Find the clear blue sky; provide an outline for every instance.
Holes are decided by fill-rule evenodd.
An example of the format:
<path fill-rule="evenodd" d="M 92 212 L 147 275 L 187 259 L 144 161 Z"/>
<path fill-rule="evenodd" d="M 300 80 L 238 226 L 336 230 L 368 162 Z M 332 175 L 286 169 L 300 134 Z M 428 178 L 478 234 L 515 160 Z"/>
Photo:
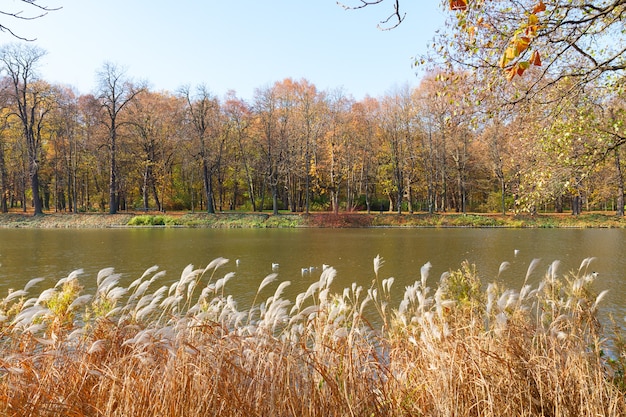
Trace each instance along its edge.
<path fill-rule="evenodd" d="M 96 74 L 106 60 L 124 68 L 131 79 L 147 81 L 151 89 L 176 92 L 180 86 L 204 84 L 215 94 L 221 97 L 229 90 L 234 90 L 240 98 L 251 99 L 255 88 L 264 87 L 288 77 L 296 79 L 305 78 L 322 90 L 340 88 L 358 100 L 367 95 L 377 97 L 405 84 L 415 85 L 419 82 L 411 58 L 425 51 L 437 29 L 443 26 L 446 12 L 441 10 L 439 0 L 402 1 L 407 15 L 404 23 L 392 31 L 382 31 L 377 28 L 377 23 L 392 12 L 392 0 L 360 10 L 346 11 L 333 0 L 105 0 L 41 0 L 44 5 L 63 8 L 40 19 L 28 22 L 2 21 L 23 36 L 36 38 L 35 43 L 48 51 L 40 68 L 41 77 L 51 82 L 71 85 L 81 93 L 93 92 L 96 86 Z M 14 41 L 7 33 L 0 33 L 1 44 Z M 358 0 L 344 0 L 348 4 L 357 4 Z"/>

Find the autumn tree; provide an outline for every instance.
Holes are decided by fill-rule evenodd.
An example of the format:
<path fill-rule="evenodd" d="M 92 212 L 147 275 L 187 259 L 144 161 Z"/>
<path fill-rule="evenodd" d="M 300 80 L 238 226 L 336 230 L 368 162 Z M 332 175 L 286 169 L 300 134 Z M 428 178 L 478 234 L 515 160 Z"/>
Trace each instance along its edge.
<path fill-rule="evenodd" d="M 128 123 L 134 139 L 132 146 L 137 166 L 141 168 L 140 176 L 142 209 L 146 211 L 150 206 L 148 197 L 152 196 L 156 209 L 160 211 L 164 211 L 163 200 L 165 196 L 161 195 L 159 190 L 163 185 L 166 178 L 165 174 L 170 168 L 174 152 L 173 136 L 177 131 L 176 124 L 180 125 L 182 120 L 182 109 L 178 108 L 178 98 L 163 93 L 145 92 L 129 105 Z"/>
<path fill-rule="evenodd" d="M 213 184 L 214 176 L 221 161 L 221 153 L 223 149 L 223 140 L 221 120 L 222 116 L 219 100 L 211 94 L 206 86 L 200 85 L 193 94 L 189 87 L 183 87 L 182 94 L 186 103 L 186 121 L 194 140 L 197 144 L 197 153 L 201 166 L 201 175 L 203 182 L 207 213 L 215 213 Z"/>
<path fill-rule="evenodd" d="M 273 88 L 275 94 L 277 106 L 276 143 L 280 156 L 277 160 L 277 184 L 281 185 L 276 191 L 284 207 L 296 212 L 301 180 L 300 158 L 302 147 L 296 132 L 297 128 L 297 108 L 294 79 L 287 78 L 274 83 Z"/>
<path fill-rule="evenodd" d="M 303 78 L 294 85 L 297 110 L 296 119 L 296 133 L 298 140 L 300 152 L 298 157 L 304 182 L 304 211 L 308 214 L 310 210 L 311 202 L 311 169 L 312 161 L 316 152 L 317 144 L 319 138 L 323 127 L 324 119 L 322 115 L 323 101 L 323 96 L 317 90 L 315 86 Z"/>
<path fill-rule="evenodd" d="M 265 177 L 265 181 L 270 187 L 272 199 L 272 210 L 274 215 L 278 215 L 278 201 L 279 167 L 283 163 L 284 150 L 280 142 L 280 130 L 281 120 L 279 104 L 279 99 L 275 88 L 271 87 L 264 88 L 255 90 L 253 105 L 256 118 L 255 122 L 256 126 L 257 142 L 264 159 L 264 165 L 263 170 Z M 260 209 L 263 210 L 264 200 L 264 191 L 266 187 L 264 185 L 262 189 Z"/>
<path fill-rule="evenodd" d="M 7 161 L 7 134 L 9 125 L 8 122 L 8 117 L 11 111 L 9 107 L 9 79 L 5 78 L 0 81 L 0 212 L 4 213 L 8 212 L 8 195 L 10 191 L 8 169 L 6 161 Z"/>
<path fill-rule="evenodd" d="M 326 127 L 320 141 L 316 168 L 320 189 L 330 195 L 332 209 L 335 214 L 339 212 L 341 189 L 348 180 L 350 171 L 351 147 L 354 143 L 354 139 L 351 135 L 349 120 L 350 110 L 353 101 L 341 90 L 336 90 L 326 96 L 327 115 Z"/>
<path fill-rule="evenodd" d="M 506 129 L 506 120 L 497 112 L 484 128 L 480 137 L 481 142 L 484 146 L 484 152 L 486 165 L 498 182 L 499 200 L 499 206 L 502 214 L 506 215 L 507 211 L 507 207 L 508 177 L 506 166 L 506 161 L 507 147 L 509 136 Z"/>
<path fill-rule="evenodd" d="M 413 105 L 409 88 L 405 86 L 383 100 L 381 104 L 380 123 L 379 129 L 385 152 L 385 159 L 387 163 L 387 171 L 391 181 L 387 190 L 390 201 L 390 211 L 394 201 L 396 205 L 397 214 L 402 214 L 402 203 L 405 195 L 413 179 L 414 157 L 415 157 L 414 144 L 417 140 L 417 134 L 415 120 L 415 110 Z"/>
<path fill-rule="evenodd" d="M 109 172 L 107 165 L 109 154 L 106 139 L 103 144 L 102 138 L 109 137 L 107 126 L 102 123 L 102 108 L 98 98 L 91 94 L 87 94 L 77 97 L 77 111 L 78 125 L 75 145 L 78 149 L 79 158 L 74 160 L 76 164 L 76 179 L 80 186 L 76 185 L 77 202 L 82 210 L 88 211 L 94 209 L 97 204 L 101 212 L 105 210 L 109 197 L 108 192 Z M 94 201 L 97 195 L 98 201 Z"/>
<path fill-rule="evenodd" d="M 427 191 L 426 203 L 429 213 L 446 210 L 448 202 L 449 174 L 448 149 L 450 140 L 448 126 L 450 115 L 449 99 L 445 90 L 441 84 L 443 80 L 438 73 L 433 73 L 423 79 L 419 86 L 413 94 L 417 112 L 416 116 L 422 129 L 421 144 L 421 157 Z"/>
<path fill-rule="evenodd" d="M 48 152 L 51 156 L 47 159 L 51 165 L 53 180 L 53 194 L 55 210 L 62 210 L 77 211 L 78 171 L 79 161 L 84 153 L 79 151 L 78 142 L 79 124 L 78 101 L 73 91 L 66 87 L 56 86 L 55 91 L 55 105 L 50 117 L 50 144 Z"/>
<path fill-rule="evenodd" d="M 619 95 L 609 96 L 590 94 L 580 97 L 573 97 L 562 103 L 561 114 L 551 120 L 550 128 L 546 130 L 545 146 L 562 170 L 568 169 L 568 174 L 565 179 L 568 193 L 572 196 L 572 214 L 579 214 L 585 194 L 583 188 L 595 171 L 605 165 L 613 168 L 610 176 L 617 215 L 624 216 L 624 199 L 625 189 L 622 159 L 623 148 L 626 143 L 626 130 L 624 126 L 626 112 L 623 100 Z"/>
<path fill-rule="evenodd" d="M 565 80 L 568 84 L 568 89 L 562 92 L 570 93 L 579 91 L 588 84 L 602 79 L 606 86 L 612 82 L 611 74 L 617 75 L 626 68 L 626 35 L 623 31 L 623 17 L 626 10 L 626 4 L 621 0 L 576 1 L 562 0 L 549 1 L 537 0 L 524 0 L 517 3 L 480 1 L 460 1 L 449 26 L 451 36 L 446 37 L 447 41 L 457 40 L 456 48 L 447 50 L 446 56 L 450 59 L 485 69 L 503 69 L 509 79 L 522 75 L 528 68 L 534 68 L 531 80 L 523 89 L 526 94 L 534 95 Z"/>
<path fill-rule="evenodd" d="M 102 123 L 107 127 L 108 133 L 109 167 L 109 214 L 113 214 L 117 213 L 118 207 L 118 169 L 117 164 L 118 148 L 117 150 L 118 143 L 119 128 L 125 123 L 121 118 L 126 108 L 140 93 L 144 91 L 143 87 L 134 85 L 131 81 L 126 78 L 125 73 L 121 68 L 114 64 L 106 62 L 98 73 L 98 80 L 99 84 L 98 95 L 98 99 L 104 113 Z"/>
<path fill-rule="evenodd" d="M 43 122 L 51 107 L 51 101 L 47 84 L 39 80 L 36 72 L 38 63 L 45 53 L 41 48 L 30 45 L 11 44 L 0 49 L 0 59 L 4 70 L 11 82 L 11 99 L 15 108 L 14 115 L 20 122 L 28 160 L 28 167 L 34 211 L 35 215 L 43 213 L 40 191 L 39 175 L 42 149 L 41 129 L 43 128 Z"/>
<path fill-rule="evenodd" d="M 258 151 L 250 144 L 251 136 L 250 129 L 252 121 L 252 112 L 249 106 L 243 100 L 239 99 L 231 92 L 227 96 L 224 106 L 224 111 L 226 119 L 226 126 L 227 134 L 231 135 L 237 150 L 237 158 L 243 170 L 252 212 L 257 210 L 256 194 L 256 190 L 254 178 L 254 162 L 255 156 L 258 156 Z"/>
<path fill-rule="evenodd" d="M 379 101 L 371 97 L 367 97 L 359 102 L 353 103 L 350 109 L 349 122 L 351 126 L 350 133 L 352 138 L 351 142 L 354 146 L 354 156 L 356 161 L 354 166 L 357 184 L 357 193 L 363 198 L 368 215 L 372 208 L 372 200 L 374 196 L 376 180 L 376 174 L 378 162 L 375 156 L 378 152 L 375 139 L 377 127 L 376 116 L 379 106 Z"/>
<path fill-rule="evenodd" d="M 617 75 L 626 68 L 626 33 L 622 30 L 626 4 L 623 0 L 556 0 L 552 1 L 534 0 L 523 0 L 514 2 L 478 0 L 442 0 L 442 7 L 450 11 L 446 27 L 436 39 L 435 49 L 449 63 L 462 63 L 473 69 L 504 71 L 509 80 L 522 75 L 530 68 L 535 68 L 532 82 L 524 86 L 525 93 L 532 95 L 563 80 L 574 79 L 575 83 L 570 83 L 570 92 L 577 91 L 589 83 L 601 79 L 608 84 L 615 80 L 610 75 Z M 340 4 L 346 8 L 357 9 L 387 2 L 389 11 L 382 14 L 381 28 L 390 29 L 400 25 L 405 17 L 400 0 L 359 0 Z"/>

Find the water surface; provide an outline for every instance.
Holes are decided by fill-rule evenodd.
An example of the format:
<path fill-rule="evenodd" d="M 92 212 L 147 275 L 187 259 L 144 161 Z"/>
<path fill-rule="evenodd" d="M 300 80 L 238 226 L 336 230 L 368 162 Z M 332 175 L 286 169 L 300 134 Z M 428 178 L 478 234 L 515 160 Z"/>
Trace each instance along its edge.
<path fill-rule="evenodd" d="M 150 266 L 157 265 L 168 272 L 161 285 L 175 281 L 188 263 L 202 268 L 216 257 L 226 257 L 231 261 L 219 270 L 219 276 L 232 271 L 237 275 L 227 285 L 227 291 L 241 300 L 240 304 L 254 294 L 261 280 L 272 271 L 271 263 L 278 263 L 279 280 L 291 280 L 290 295 L 298 293 L 319 277 L 323 263 L 332 265 L 338 272 L 334 287 L 338 292 L 353 282 L 368 286 L 374 276 L 372 259 L 379 254 L 385 261 L 380 278 L 393 276 L 395 292 L 400 296 L 405 286 L 419 279 L 421 266 L 428 262 L 433 264 L 429 280 L 434 285 L 443 272 L 458 268 L 464 259 L 475 264 L 483 281 L 487 282 L 498 279 L 517 289 L 522 283 L 530 263 L 534 258 L 542 259 L 530 282 L 535 284 L 553 261 L 560 260 L 562 273 L 577 269 L 584 258 L 595 257 L 590 268 L 598 273 L 596 290 L 610 289 L 607 306 L 622 317 L 626 309 L 626 267 L 626 230 L 610 229 L 405 229 L 391 228 L 369 229 L 243 229 L 231 230 L 148 228 L 144 229 L 0 229 L 0 294 L 4 294 L 8 288 L 21 288 L 30 278 L 41 277 L 47 279 L 34 290 L 47 288 L 72 271 L 82 269 L 81 281 L 87 290 L 94 289 L 97 270 L 113 266 L 127 284 L 138 277 Z M 504 260 L 512 265 L 498 278 L 498 268 Z M 312 267 L 312 272 L 303 274 L 302 269 Z"/>

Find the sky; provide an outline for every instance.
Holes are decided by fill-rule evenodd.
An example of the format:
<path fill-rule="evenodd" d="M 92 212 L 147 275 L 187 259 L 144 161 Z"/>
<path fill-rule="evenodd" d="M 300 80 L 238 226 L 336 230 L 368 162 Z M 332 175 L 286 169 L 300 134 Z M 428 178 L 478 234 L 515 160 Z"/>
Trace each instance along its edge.
<path fill-rule="evenodd" d="M 405 85 L 417 85 L 419 81 L 418 69 L 413 66 L 414 57 L 426 52 L 437 29 L 442 28 L 446 16 L 438 0 L 402 1 L 406 14 L 404 22 L 396 29 L 383 31 L 376 26 L 393 11 L 391 0 L 359 10 L 345 10 L 334 0 L 82 0 L 40 0 L 40 4 L 62 8 L 36 20 L 20 21 L 3 19 L 0 23 L 9 27 L 21 36 L 35 39 L 33 43 L 47 51 L 39 68 L 40 76 L 49 82 L 72 86 L 81 94 L 94 92 L 97 87 L 97 74 L 106 61 L 121 67 L 130 80 L 147 82 L 151 90 L 176 92 L 183 86 L 194 87 L 203 84 L 214 94 L 223 97 L 230 89 L 247 101 L 253 97 L 255 89 L 267 87 L 286 78 L 306 79 L 320 90 L 340 90 L 358 100 L 366 96 L 379 97 Z M 14 9 L 32 15 L 31 8 L 16 0 L 8 0 Z M 17 41 L 7 33 L 0 32 L 0 45 Z M 358 5 L 359 0 L 345 0 L 345 4 Z"/>

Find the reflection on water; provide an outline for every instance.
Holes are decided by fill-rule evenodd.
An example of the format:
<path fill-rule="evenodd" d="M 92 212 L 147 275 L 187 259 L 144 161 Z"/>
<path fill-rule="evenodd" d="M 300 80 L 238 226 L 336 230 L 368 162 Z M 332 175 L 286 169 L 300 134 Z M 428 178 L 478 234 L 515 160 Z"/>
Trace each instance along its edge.
<path fill-rule="evenodd" d="M 224 230 L 198 229 L 112 229 L 78 230 L 0 229 L 0 290 L 3 294 L 8 288 L 21 288 L 30 278 L 41 277 L 47 278 L 37 289 L 46 288 L 75 269 L 85 269 L 81 279 L 87 290 L 94 289 L 97 270 L 111 266 L 124 276 L 124 282 L 129 283 L 150 266 L 157 265 L 168 272 L 162 285 L 177 279 L 186 265 L 205 266 L 216 257 L 226 257 L 232 261 L 218 272 L 219 277 L 233 270 L 237 276 L 227 284 L 227 291 L 239 299 L 242 309 L 253 295 L 262 279 L 272 271 L 272 263 L 278 264 L 279 280 L 290 280 L 290 297 L 304 290 L 319 277 L 323 264 L 333 265 L 338 273 L 334 286 L 337 292 L 354 282 L 368 287 L 373 279 L 373 258 L 379 254 L 385 261 L 380 273 L 381 278 L 395 277 L 394 293 L 400 299 L 405 286 L 419 279 L 421 266 L 427 262 L 432 264 L 429 282 L 434 284 L 443 272 L 458 268 L 464 259 L 476 265 L 483 283 L 497 279 L 514 288 L 521 286 L 531 260 L 541 258 L 539 266 L 531 276 L 531 283 L 536 283 L 554 260 L 561 260 L 561 273 L 577 270 L 583 258 L 596 257 L 590 267 L 598 273 L 597 290 L 610 289 L 605 306 L 622 318 L 626 311 L 624 264 L 626 260 L 626 231 L 606 229 L 421 229 L 381 228 L 377 229 L 316 229 Z M 498 277 L 498 270 L 504 260 L 511 266 Z"/>

